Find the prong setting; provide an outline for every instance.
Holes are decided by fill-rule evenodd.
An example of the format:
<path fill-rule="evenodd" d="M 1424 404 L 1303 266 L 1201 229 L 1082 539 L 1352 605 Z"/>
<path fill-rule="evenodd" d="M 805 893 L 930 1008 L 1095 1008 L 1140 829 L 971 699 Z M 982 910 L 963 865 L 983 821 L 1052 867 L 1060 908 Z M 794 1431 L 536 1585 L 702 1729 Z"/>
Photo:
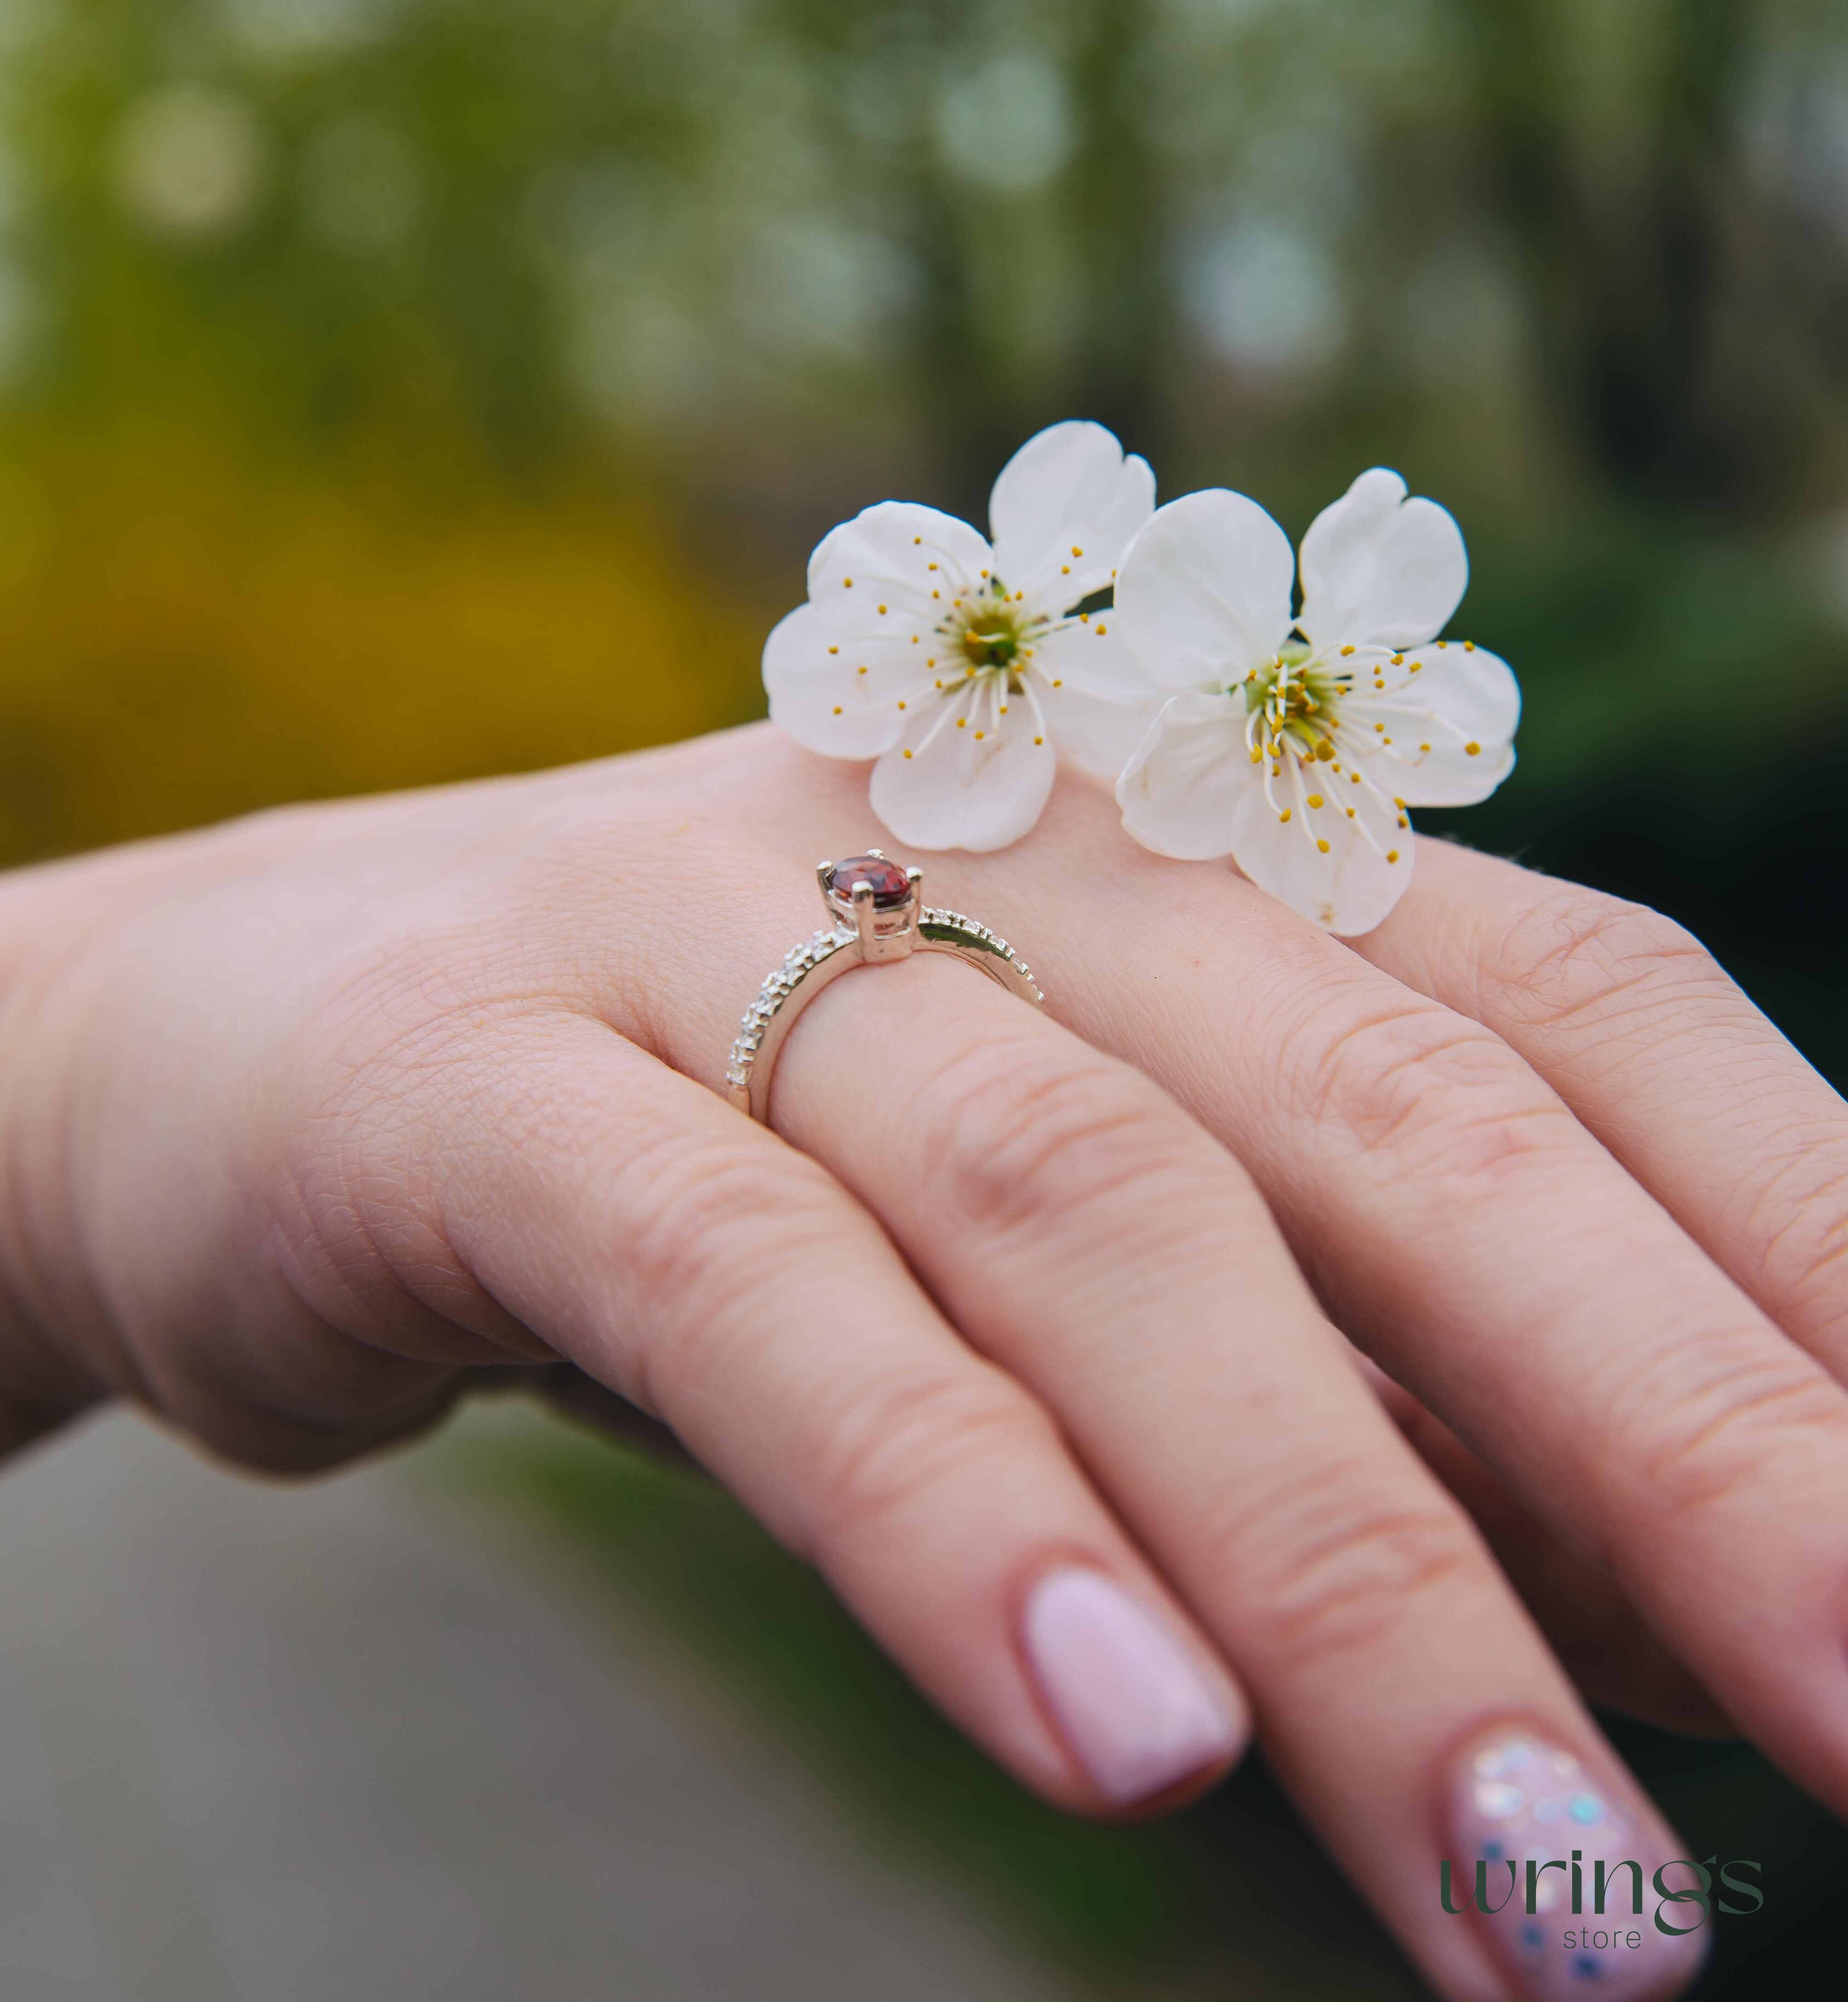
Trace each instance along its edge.
<path fill-rule="evenodd" d="M 827 926 L 791 950 L 768 977 L 745 1016 L 731 1050 L 726 1085 L 734 1107 L 762 1121 L 767 1117 L 769 1079 L 783 1038 L 800 1012 L 821 988 L 854 966 L 902 958 L 917 949 L 954 953 L 1029 1003 L 1043 1006 L 1044 996 L 1007 943 L 983 925 L 958 912 L 922 906 L 921 870 L 899 868 L 877 850 L 863 856 L 818 865 L 817 875 L 827 912 Z"/>

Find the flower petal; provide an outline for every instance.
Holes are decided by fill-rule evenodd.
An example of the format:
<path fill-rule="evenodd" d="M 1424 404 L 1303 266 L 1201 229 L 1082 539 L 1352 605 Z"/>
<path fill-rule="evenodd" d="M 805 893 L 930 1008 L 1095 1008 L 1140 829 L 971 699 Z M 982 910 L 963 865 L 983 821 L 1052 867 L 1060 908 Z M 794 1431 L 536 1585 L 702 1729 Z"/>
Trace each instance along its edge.
<path fill-rule="evenodd" d="M 1154 507 L 1155 476 L 1142 458 L 1125 455 L 1113 433 L 1093 422 L 1073 421 L 1054 425 L 1026 442 L 1003 468 L 992 489 L 989 511 L 996 571 L 1009 588 L 1045 611 L 1061 612 L 1110 583 L 1131 540 L 1148 520 Z"/>
<path fill-rule="evenodd" d="M 1122 640 L 1114 618 L 1107 612 L 1095 622 L 1072 621 L 1035 640 L 1028 686 L 1061 755 L 1079 769 L 1114 781 L 1169 695 L 1155 686 Z"/>
<path fill-rule="evenodd" d="M 765 644 L 762 671 L 773 723 L 806 747 L 826 755 L 849 759 L 875 758 L 897 741 L 905 724 L 907 713 L 898 707 L 900 685 L 914 675 L 906 658 L 920 650 L 888 640 L 856 644 L 827 626 L 814 606 L 804 605 L 786 616 L 772 630 Z"/>
<path fill-rule="evenodd" d="M 1264 805 L 1258 770 L 1251 764 L 1244 740 L 1244 706 L 1239 697 L 1191 691 L 1173 697 L 1166 703 L 1121 773 L 1115 790 L 1125 828 L 1138 842 L 1157 853 L 1186 861 L 1218 858 L 1232 853 L 1241 809 L 1251 795 Z"/>
<path fill-rule="evenodd" d="M 1468 565 L 1461 533 L 1449 512 L 1430 500 L 1407 497 L 1406 483 L 1395 472 L 1377 467 L 1360 475 L 1344 497 L 1320 514 L 1303 539 L 1300 556 L 1303 598 L 1300 628 L 1317 645 L 1379 644 L 1395 648 L 1422 644 L 1438 633 L 1456 610 L 1467 584 Z"/>
<path fill-rule="evenodd" d="M 1291 630 L 1294 560 L 1288 539 L 1271 516 L 1248 497 L 1224 490 L 1208 490 L 1185 496 L 1159 508 L 1133 542 L 1119 570 L 1114 616 L 1131 649 L 1156 684 L 1170 689 L 1229 684 L 1273 657 Z"/>
<path fill-rule="evenodd" d="M 1053 744 L 1036 727 L 1028 704 L 1011 699 L 1006 717 L 997 716 L 998 695 L 992 682 L 933 702 L 907 728 L 905 742 L 882 755 L 872 775 L 870 802 L 877 817 L 900 842 L 921 849 L 964 849 L 982 853 L 1006 847 L 1029 832 L 1038 819 L 1052 789 L 1058 762 Z M 943 702 L 954 704 L 954 713 L 945 717 Z"/>
<path fill-rule="evenodd" d="M 1477 804 L 1487 798 L 1514 768 L 1513 741 L 1522 703 L 1518 682 L 1504 661 L 1470 644 L 1447 642 L 1407 650 L 1402 667 L 1381 668 L 1388 684 L 1385 693 L 1366 693 L 1343 703 L 1343 734 L 1380 738 L 1380 755 L 1368 769 L 1386 790 L 1415 806 L 1458 806 Z"/>
<path fill-rule="evenodd" d="M 1340 936 L 1358 936 L 1382 922 L 1410 884 L 1414 850 L 1410 828 L 1397 825 L 1403 816 L 1369 785 L 1352 783 L 1351 773 L 1317 765 L 1307 770 L 1292 759 L 1271 786 L 1277 806 L 1254 787 L 1242 800 L 1234 831 L 1233 858 L 1247 878 L 1311 922 Z"/>
<path fill-rule="evenodd" d="M 888 501 L 876 504 L 832 531 L 814 551 L 808 570 L 808 598 L 827 625 L 866 633 L 935 627 L 957 596 L 976 589 L 992 561 L 987 542 L 975 529 L 954 518 L 917 504 Z"/>

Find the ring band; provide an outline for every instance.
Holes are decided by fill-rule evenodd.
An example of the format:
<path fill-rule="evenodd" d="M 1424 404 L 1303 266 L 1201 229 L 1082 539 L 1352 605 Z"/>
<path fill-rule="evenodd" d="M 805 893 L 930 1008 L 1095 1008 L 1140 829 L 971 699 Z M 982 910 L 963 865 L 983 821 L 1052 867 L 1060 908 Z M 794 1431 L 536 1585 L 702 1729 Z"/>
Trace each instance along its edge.
<path fill-rule="evenodd" d="M 921 870 L 901 868 L 876 849 L 841 863 L 823 862 L 816 867 L 828 925 L 795 947 L 765 980 L 731 1048 L 727 1081 L 730 1104 L 761 1122 L 766 1121 L 772 1074 L 783 1041 L 804 1009 L 828 983 L 856 966 L 898 961 L 919 950 L 950 953 L 976 967 L 1004 988 L 1037 1006 L 1044 998 L 1027 968 L 1005 940 L 962 913 L 921 905 Z"/>

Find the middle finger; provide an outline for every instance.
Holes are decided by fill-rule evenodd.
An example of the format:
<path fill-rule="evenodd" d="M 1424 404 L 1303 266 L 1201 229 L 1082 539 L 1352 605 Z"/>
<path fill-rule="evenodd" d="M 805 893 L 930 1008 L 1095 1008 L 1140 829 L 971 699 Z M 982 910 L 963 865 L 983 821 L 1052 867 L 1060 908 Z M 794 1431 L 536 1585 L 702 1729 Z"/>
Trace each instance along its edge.
<path fill-rule="evenodd" d="M 1848 1395 L 1768 1319 L 1586 1131 L 1549 1086 L 1494 1033 L 1395 982 L 1222 867 L 1175 864 L 1130 849 L 1098 793 L 1078 781 L 1063 786 L 1037 831 L 1002 861 L 945 857 L 943 894 L 989 899 L 1003 926 L 1017 923 L 1073 1027 L 1153 1076 L 1226 1142 L 1256 1178 L 1323 1302 L 1350 1336 L 1508 1477 L 1535 1510 L 1615 1573 L 1637 1609 L 1745 1728 L 1838 1811 L 1848 1805 Z"/>

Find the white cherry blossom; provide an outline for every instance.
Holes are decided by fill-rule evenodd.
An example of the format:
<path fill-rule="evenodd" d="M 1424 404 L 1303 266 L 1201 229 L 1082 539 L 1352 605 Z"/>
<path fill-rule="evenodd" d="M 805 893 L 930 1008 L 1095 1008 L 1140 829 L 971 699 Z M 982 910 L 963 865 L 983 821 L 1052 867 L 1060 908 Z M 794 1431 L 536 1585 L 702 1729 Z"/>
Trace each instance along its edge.
<path fill-rule="evenodd" d="M 1302 610 L 1292 612 L 1295 560 L 1285 533 L 1255 501 L 1222 489 L 1191 494 L 1159 510 L 1123 560 L 1114 608 L 1122 637 L 1152 678 L 1173 692 L 1121 773 L 1116 790 L 1127 828 L 1149 849 L 1181 860 L 1232 857 L 1245 876 L 1316 923 L 1343 936 L 1364 933 L 1383 921 L 1408 884 L 1414 858 L 1409 807 L 1477 804 L 1512 769 L 1520 693 L 1508 666 L 1472 643 L 1437 639 L 1464 594 L 1468 567 L 1461 534 L 1450 514 L 1429 500 L 1410 497 L 1397 473 L 1374 468 L 1314 521 L 1301 548 Z"/>
<path fill-rule="evenodd" d="M 775 627 L 765 645 L 763 671 L 772 720 L 810 749 L 840 759 L 875 759 L 870 794 L 873 812 L 897 839 L 916 849 L 999 849 L 1021 838 L 1036 822 L 1051 792 L 1060 752 L 1081 767 L 1114 779 L 1162 699 L 1116 636 L 1112 616 L 1076 609 L 1113 583 L 1123 552 L 1154 510 L 1153 473 L 1100 425 L 1068 421 L 1037 434 L 1003 468 L 990 497 L 991 541 L 961 521 L 922 504 L 884 501 L 833 530 L 815 549 L 808 569 L 808 601 Z"/>

